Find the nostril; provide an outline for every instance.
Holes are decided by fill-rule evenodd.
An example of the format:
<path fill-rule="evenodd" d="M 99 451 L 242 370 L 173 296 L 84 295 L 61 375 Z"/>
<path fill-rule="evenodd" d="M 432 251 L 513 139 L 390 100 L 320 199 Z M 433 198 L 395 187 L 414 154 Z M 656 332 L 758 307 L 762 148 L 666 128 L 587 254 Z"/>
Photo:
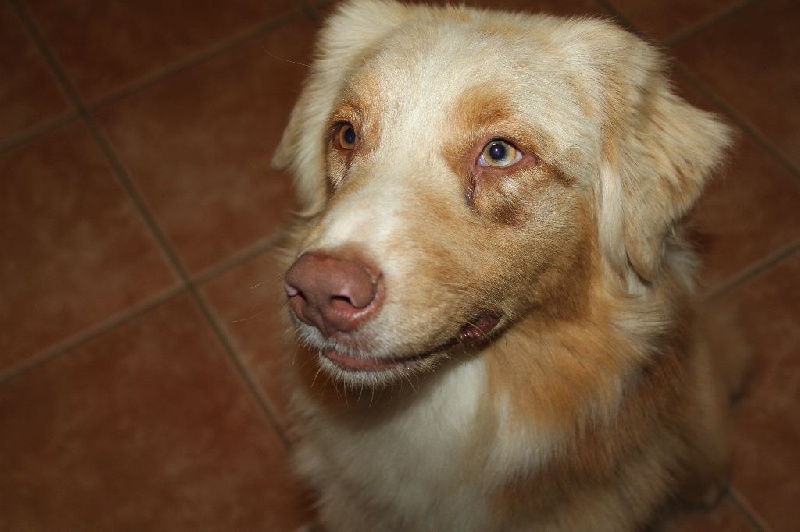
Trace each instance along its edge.
<path fill-rule="evenodd" d="M 346 296 L 339 295 L 335 295 L 330 298 L 330 305 L 333 310 L 343 312 L 349 312 L 354 309 L 360 309 L 364 308 L 369 305 L 368 301 L 366 305 L 360 305 L 354 302 L 350 297 Z"/>
<path fill-rule="evenodd" d="M 301 291 L 288 283 L 284 283 L 284 288 L 287 295 L 290 298 L 300 295 L 302 295 Z"/>
<path fill-rule="evenodd" d="M 350 307 L 354 309 L 362 309 L 368 307 L 372 302 L 377 294 L 376 285 L 367 272 L 352 271 L 340 279 L 334 279 L 333 282 L 338 282 L 337 289 L 332 291 L 330 295 L 330 304 L 337 308 L 343 308 Z"/>

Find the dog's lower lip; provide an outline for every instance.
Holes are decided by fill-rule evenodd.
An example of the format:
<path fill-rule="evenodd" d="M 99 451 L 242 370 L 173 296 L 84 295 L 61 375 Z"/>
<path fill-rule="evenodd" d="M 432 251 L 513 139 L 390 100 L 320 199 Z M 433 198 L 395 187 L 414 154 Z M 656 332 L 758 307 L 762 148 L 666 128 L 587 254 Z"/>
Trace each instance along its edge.
<path fill-rule="evenodd" d="M 386 370 L 409 363 L 421 357 L 393 358 L 384 358 L 364 356 L 357 356 L 345 354 L 333 348 L 328 348 L 321 351 L 321 354 L 340 368 L 352 371 L 381 371 Z"/>
<path fill-rule="evenodd" d="M 377 357 L 365 355 L 353 355 L 344 353 L 333 347 L 323 348 L 319 354 L 340 368 L 349 371 L 374 372 L 384 371 L 399 367 L 407 367 L 411 364 L 427 359 L 436 353 L 443 351 L 460 342 L 484 338 L 500 321 L 502 314 L 486 310 L 469 323 L 464 325 L 455 338 L 426 353 L 402 357 Z"/>

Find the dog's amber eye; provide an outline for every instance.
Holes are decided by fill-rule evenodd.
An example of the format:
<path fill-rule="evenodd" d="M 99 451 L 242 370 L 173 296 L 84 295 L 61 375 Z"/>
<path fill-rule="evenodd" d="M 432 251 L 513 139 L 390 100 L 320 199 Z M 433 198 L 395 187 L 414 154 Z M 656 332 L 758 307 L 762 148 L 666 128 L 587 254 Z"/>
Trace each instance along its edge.
<path fill-rule="evenodd" d="M 354 149 L 357 138 L 356 132 L 352 125 L 348 123 L 344 123 L 339 126 L 336 136 L 337 143 L 342 149 L 349 150 Z"/>
<path fill-rule="evenodd" d="M 520 161 L 522 157 L 522 153 L 514 146 L 508 142 L 503 140 L 493 140 L 485 146 L 478 160 L 478 165 L 486 167 L 508 167 Z"/>

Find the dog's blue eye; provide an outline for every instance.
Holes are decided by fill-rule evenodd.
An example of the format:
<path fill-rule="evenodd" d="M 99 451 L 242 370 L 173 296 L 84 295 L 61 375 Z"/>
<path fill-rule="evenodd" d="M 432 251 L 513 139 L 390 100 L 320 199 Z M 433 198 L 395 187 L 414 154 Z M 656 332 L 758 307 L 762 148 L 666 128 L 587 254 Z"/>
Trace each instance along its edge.
<path fill-rule="evenodd" d="M 354 149 L 357 138 L 356 132 L 351 124 L 345 123 L 340 126 L 337 135 L 337 140 L 340 147 L 347 150 L 351 150 Z"/>
<path fill-rule="evenodd" d="M 507 141 L 501 140 L 493 140 L 486 145 L 483 150 L 478 161 L 478 165 L 486 167 L 505 167 L 510 166 L 516 163 L 522 158 L 522 154 L 517 148 Z"/>

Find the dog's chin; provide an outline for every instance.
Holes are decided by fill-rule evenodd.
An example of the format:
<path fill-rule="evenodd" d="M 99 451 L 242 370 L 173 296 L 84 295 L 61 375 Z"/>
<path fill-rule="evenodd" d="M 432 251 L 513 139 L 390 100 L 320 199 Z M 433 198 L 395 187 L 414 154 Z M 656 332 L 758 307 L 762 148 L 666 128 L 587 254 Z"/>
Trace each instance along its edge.
<path fill-rule="evenodd" d="M 363 386 L 371 386 L 375 387 L 387 385 L 397 381 L 410 379 L 414 375 L 433 371 L 437 365 L 447 354 L 446 347 L 442 347 L 423 354 L 404 356 L 381 356 L 329 347 L 318 350 L 318 360 L 321 370 L 329 374 L 332 378 L 345 384 Z"/>

